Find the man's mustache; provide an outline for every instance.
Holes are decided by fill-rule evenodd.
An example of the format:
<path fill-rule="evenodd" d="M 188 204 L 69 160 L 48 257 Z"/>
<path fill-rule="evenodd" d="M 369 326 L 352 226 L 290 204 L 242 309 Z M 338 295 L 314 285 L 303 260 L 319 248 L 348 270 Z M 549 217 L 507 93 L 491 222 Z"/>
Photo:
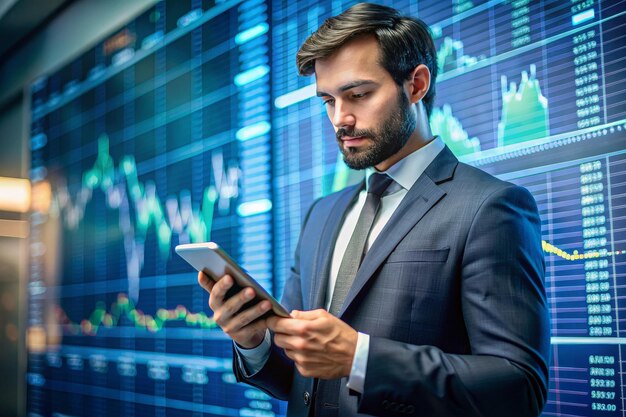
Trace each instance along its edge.
<path fill-rule="evenodd" d="M 374 132 L 370 131 L 372 130 L 364 129 L 362 130 L 339 128 L 336 133 L 336 140 L 341 141 L 343 137 L 347 136 L 352 137 L 375 137 Z"/>

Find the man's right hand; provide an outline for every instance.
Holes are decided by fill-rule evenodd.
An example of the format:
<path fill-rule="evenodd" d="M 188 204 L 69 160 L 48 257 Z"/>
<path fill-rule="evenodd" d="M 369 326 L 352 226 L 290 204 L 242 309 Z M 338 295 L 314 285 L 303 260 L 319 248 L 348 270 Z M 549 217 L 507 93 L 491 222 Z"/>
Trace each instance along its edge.
<path fill-rule="evenodd" d="M 271 304 L 265 300 L 245 310 L 240 311 L 241 307 L 255 297 L 255 291 L 249 287 L 245 288 L 227 300 L 224 300 L 225 295 L 233 284 L 233 278 L 227 274 L 215 282 L 202 272 L 198 272 L 198 283 L 210 294 L 208 303 L 213 312 L 213 317 L 218 326 L 236 342 L 241 348 L 250 349 L 256 347 L 263 341 L 267 327 L 264 319 L 257 319 L 271 309 Z"/>

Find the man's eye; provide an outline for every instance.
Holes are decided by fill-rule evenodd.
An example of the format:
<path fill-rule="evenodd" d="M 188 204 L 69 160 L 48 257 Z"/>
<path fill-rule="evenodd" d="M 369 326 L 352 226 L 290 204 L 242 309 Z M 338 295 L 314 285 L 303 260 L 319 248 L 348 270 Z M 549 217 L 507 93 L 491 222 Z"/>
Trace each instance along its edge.
<path fill-rule="evenodd" d="M 353 95 L 352 93 L 352 98 L 357 99 L 359 99 L 364 97 L 368 94 L 366 93 L 354 93 Z"/>
<path fill-rule="evenodd" d="M 334 104 L 334 99 L 328 99 L 323 101 L 323 105 Z"/>

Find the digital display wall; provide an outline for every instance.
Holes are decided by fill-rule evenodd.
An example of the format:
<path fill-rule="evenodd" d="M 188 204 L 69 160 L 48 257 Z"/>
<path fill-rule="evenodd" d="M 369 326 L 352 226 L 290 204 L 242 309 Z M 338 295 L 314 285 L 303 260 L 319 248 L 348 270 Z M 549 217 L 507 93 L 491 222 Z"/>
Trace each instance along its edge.
<path fill-rule="evenodd" d="M 339 156 L 332 129 L 311 78 L 297 76 L 294 57 L 300 45 L 326 18 L 339 13 L 356 2 L 329 1 L 243 0 L 216 2 L 206 0 L 163 0 L 61 68 L 35 80 L 29 91 L 34 207 L 31 219 L 28 315 L 28 411 L 30 416 L 283 416 L 287 406 L 248 386 L 236 384 L 231 369 L 231 343 L 212 320 L 205 292 L 197 286 L 195 272 L 172 252 L 178 243 L 217 241 L 258 280 L 280 297 L 306 210 L 315 199 L 359 181 L 364 174 L 348 170 Z M 550 392 L 543 416 L 624 416 L 624 386 L 626 266 L 626 1 L 589 0 L 551 1 L 452 1 L 383 2 L 422 19 L 432 27 L 438 50 L 439 78 L 431 125 L 461 160 L 530 189 L 539 204 L 547 269 L 546 283 L 552 322 L 552 354 Z"/>

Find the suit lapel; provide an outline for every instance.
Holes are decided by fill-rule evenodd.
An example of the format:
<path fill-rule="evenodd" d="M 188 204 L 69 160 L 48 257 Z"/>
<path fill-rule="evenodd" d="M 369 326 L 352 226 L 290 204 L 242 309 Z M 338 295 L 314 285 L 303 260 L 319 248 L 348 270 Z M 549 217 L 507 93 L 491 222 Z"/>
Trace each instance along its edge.
<path fill-rule="evenodd" d="M 343 191 L 329 212 L 328 220 L 324 224 L 323 230 L 316 251 L 315 258 L 316 262 L 310 282 L 309 295 L 309 303 L 310 309 L 324 308 L 325 304 L 331 263 L 335 245 L 338 236 L 346 215 L 351 205 L 358 197 L 358 195 L 364 186 L 364 181 L 360 185 Z"/>
<path fill-rule="evenodd" d="M 379 267 L 405 236 L 422 218 L 427 212 L 445 196 L 445 192 L 437 185 L 442 182 L 451 179 L 458 161 L 446 146 L 414 184 L 393 214 L 367 253 L 358 271 L 352 286 L 347 295 L 339 315 L 340 318 L 357 296 L 363 289 Z"/>

